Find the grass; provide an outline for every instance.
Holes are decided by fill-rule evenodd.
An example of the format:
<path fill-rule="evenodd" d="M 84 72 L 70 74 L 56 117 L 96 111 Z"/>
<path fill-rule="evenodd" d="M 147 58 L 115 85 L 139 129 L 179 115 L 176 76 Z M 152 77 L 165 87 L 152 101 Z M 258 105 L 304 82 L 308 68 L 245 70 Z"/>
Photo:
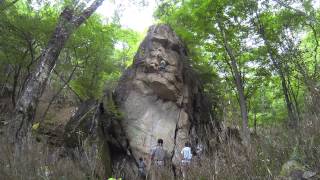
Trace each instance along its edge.
<path fill-rule="evenodd" d="M 210 149 L 199 159 L 195 158 L 192 165 L 188 171 L 188 179 L 197 180 L 217 180 L 260 179 L 282 179 L 279 175 L 283 164 L 290 160 L 295 160 L 301 164 L 307 169 L 314 172 L 320 172 L 320 166 L 319 162 L 320 156 L 320 122 L 317 116 L 313 115 L 304 116 L 297 129 L 289 129 L 285 126 L 280 124 L 265 128 L 261 127 L 257 130 L 257 134 L 253 135 L 251 141 L 251 147 L 245 147 L 236 139 L 231 138 L 221 141 L 218 146 Z M 103 179 L 103 170 L 95 149 L 91 146 L 83 146 L 89 148 L 72 150 L 71 154 L 62 147 L 53 147 L 46 144 L 37 142 L 32 139 L 22 145 L 21 148 L 16 148 L 6 142 L 5 137 L 1 135 L 0 158 L 0 179 L 13 180 L 38 180 L 55 179 L 60 180 Z M 124 161 L 122 163 L 114 165 L 113 174 L 118 177 L 126 175 L 126 179 L 137 179 L 132 170 L 128 170 L 129 164 Z M 161 179 L 173 179 L 170 166 L 163 173 L 166 177 Z M 177 167 L 177 178 L 181 176 Z"/>

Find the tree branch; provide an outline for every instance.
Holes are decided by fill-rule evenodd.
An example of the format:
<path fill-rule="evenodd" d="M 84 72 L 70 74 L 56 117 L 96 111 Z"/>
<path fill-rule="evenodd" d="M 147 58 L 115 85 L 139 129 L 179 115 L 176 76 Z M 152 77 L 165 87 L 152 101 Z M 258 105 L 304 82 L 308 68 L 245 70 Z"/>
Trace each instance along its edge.
<path fill-rule="evenodd" d="M 65 83 L 63 85 L 58 91 L 51 99 L 49 102 L 49 103 L 46 109 L 41 118 L 42 122 L 44 120 L 51 106 L 54 101 L 66 86 L 68 85 L 72 78 L 78 66 L 76 65 L 73 69 L 68 78 L 66 81 L 62 81 Z M 78 94 L 77 96 L 79 97 Z M 62 78 L 61 76 L 60 78 Z M 68 87 L 70 87 L 69 85 Z"/>
<path fill-rule="evenodd" d="M 77 96 L 81 103 L 82 101 L 83 103 L 83 100 L 77 92 L 69 85 L 68 81 L 63 78 L 56 70 L 53 70 L 54 74 L 58 76 L 59 77 L 61 81 L 63 81 L 70 90 Z"/>
<path fill-rule="evenodd" d="M 2 13 L 9 8 L 19 1 L 20 0 L 15 0 L 13 1 L 6 6 L 4 4 L 4 7 L 0 9 L 0 13 Z M 0 0 L 0 5 L 1 5 L 5 3 L 5 0 Z"/>
<path fill-rule="evenodd" d="M 95 0 L 88 8 L 83 11 L 81 15 L 74 17 L 73 20 L 75 25 L 78 26 L 84 22 L 87 18 L 91 16 L 94 11 L 102 4 L 104 0 Z"/>

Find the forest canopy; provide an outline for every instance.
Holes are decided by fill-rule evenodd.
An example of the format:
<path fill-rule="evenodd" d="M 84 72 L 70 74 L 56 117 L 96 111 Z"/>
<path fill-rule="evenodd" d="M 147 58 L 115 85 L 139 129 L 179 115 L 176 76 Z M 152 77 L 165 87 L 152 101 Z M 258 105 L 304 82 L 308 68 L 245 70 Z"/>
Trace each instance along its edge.
<path fill-rule="evenodd" d="M 130 64 L 134 53 L 140 40 L 141 35 L 133 30 L 122 28 L 116 20 L 111 19 L 108 21 L 100 15 L 95 14 L 73 34 L 61 53 L 57 64 L 51 77 L 51 86 L 58 89 L 65 84 L 64 80 L 68 81 L 68 88 L 82 100 L 90 98 L 98 98 L 102 96 L 102 92 L 105 87 L 106 81 L 112 83 L 118 79 L 122 70 Z M 41 51 L 44 49 L 54 29 L 62 9 L 68 2 L 61 3 L 50 1 L 32 1 L 20 0 L 18 1 L 5 1 L 1 3 L 1 32 L 0 42 L 1 46 L 0 54 L 1 60 L 1 83 L 9 87 L 1 88 L 10 88 L 12 92 L 12 104 L 16 104 L 16 99 L 20 94 L 30 74 L 34 69 Z"/>
<path fill-rule="evenodd" d="M 293 0 L 287 1 L 278 0 L 272 1 L 261 0 L 257 1 L 248 0 L 238 1 L 221 0 L 217 1 L 209 0 L 190 0 L 186 1 L 163 1 L 154 15 L 162 22 L 170 24 L 181 37 L 188 46 L 193 62 L 203 76 L 209 88 L 212 84 L 222 99 L 220 106 L 223 110 L 225 118 L 233 122 L 239 120 L 239 104 L 245 107 L 243 111 L 248 112 L 249 123 L 252 127 L 255 122 L 259 124 L 290 121 L 294 124 L 301 119 L 302 114 L 316 107 L 316 100 L 319 95 L 319 54 L 320 10 L 315 7 L 316 1 L 297 1 Z M 215 80 L 211 78 L 219 78 Z"/>

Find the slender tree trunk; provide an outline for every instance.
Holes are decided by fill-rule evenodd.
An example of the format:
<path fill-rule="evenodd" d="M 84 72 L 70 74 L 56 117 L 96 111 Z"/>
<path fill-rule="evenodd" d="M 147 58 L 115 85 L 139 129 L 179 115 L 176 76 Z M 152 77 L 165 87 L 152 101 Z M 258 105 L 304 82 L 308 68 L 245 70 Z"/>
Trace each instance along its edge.
<path fill-rule="evenodd" d="M 31 71 L 30 71 L 32 66 L 35 62 L 36 60 L 34 56 L 34 47 L 33 47 L 35 42 L 32 43 L 29 39 L 31 38 L 26 38 L 27 40 L 26 39 L 28 46 L 28 50 L 30 54 L 30 57 L 31 59 L 26 68 L 27 69 L 27 73 L 23 80 L 21 84 L 18 92 L 17 95 L 19 97 L 26 86 L 25 86 L 27 82 L 31 75 Z"/>
<path fill-rule="evenodd" d="M 288 85 L 290 92 L 289 90 L 289 94 L 291 94 L 292 99 L 293 103 L 294 111 L 296 114 L 295 114 L 298 121 L 300 121 L 301 117 L 299 116 L 301 115 L 298 101 L 299 94 L 300 84 L 298 79 L 298 86 L 297 93 L 294 93 L 294 89 L 292 87 L 291 82 L 289 76 L 288 78 Z"/>
<path fill-rule="evenodd" d="M 27 135 L 33 121 L 36 108 L 38 101 L 42 94 L 46 86 L 49 77 L 55 65 L 59 55 L 61 51 L 71 34 L 102 4 L 103 0 L 95 0 L 90 6 L 78 14 L 73 10 L 68 7 L 64 9 L 60 16 L 55 30 L 46 47 L 40 56 L 38 64 L 35 71 L 31 76 L 26 85 L 26 87 L 23 91 L 21 96 L 18 100 L 14 116 L 10 123 L 9 130 L 9 137 L 11 142 L 16 143 L 16 142 L 21 143 L 21 140 Z"/>
<path fill-rule="evenodd" d="M 13 107 L 15 107 L 16 103 L 16 90 L 18 85 L 18 81 L 20 74 L 21 70 L 21 66 L 19 64 L 16 71 L 15 69 L 15 72 L 13 78 L 13 85 L 11 99 Z"/>
<path fill-rule="evenodd" d="M 263 40 L 264 40 L 264 43 L 267 48 L 268 53 L 270 58 L 273 65 L 277 71 L 281 81 L 282 90 L 283 92 L 287 108 L 289 119 L 289 125 L 295 127 L 297 126 L 297 122 L 298 118 L 294 108 L 293 105 L 289 91 L 288 84 L 287 84 L 285 76 L 282 65 L 276 60 L 277 52 L 274 52 L 277 50 L 272 49 L 272 47 L 268 40 L 268 39 L 265 34 L 265 29 L 263 25 L 259 22 L 258 27 L 259 31 L 258 32 Z M 259 17 L 258 20 L 259 21 Z"/>
<path fill-rule="evenodd" d="M 13 107 L 17 106 L 16 105 L 16 96 L 19 96 L 19 90 L 17 94 L 17 88 L 18 90 L 21 89 L 17 86 L 19 86 L 19 79 L 21 72 L 22 67 L 19 63 L 17 68 L 14 68 L 13 85 L 11 99 Z M 28 51 L 25 51 L 22 57 L 22 60 L 26 60 L 25 59 L 27 55 Z"/>
<path fill-rule="evenodd" d="M 243 83 L 241 79 L 240 72 L 239 74 L 238 69 L 235 59 L 231 58 L 231 63 L 234 71 L 236 82 L 236 86 L 238 93 L 239 97 L 239 101 L 241 113 L 242 119 L 242 123 L 243 137 L 246 145 L 248 145 L 250 141 L 250 132 L 248 122 L 248 118 L 247 105 L 245 96 L 244 92 Z"/>
<path fill-rule="evenodd" d="M 0 92 L 0 96 L 1 98 L 4 94 L 4 92 L 6 88 L 8 82 L 10 78 L 10 76 L 13 70 L 12 71 L 9 65 L 7 65 L 4 69 L 5 73 L 2 75 L 6 77 L 1 88 Z"/>
<path fill-rule="evenodd" d="M 257 134 L 257 121 L 256 114 L 258 113 L 254 112 L 254 134 Z"/>
<path fill-rule="evenodd" d="M 296 62 L 297 69 L 298 69 L 303 78 L 303 82 L 307 88 L 309 92 L 311 97 L 310 102 L 311 100 L 311 110 L 316 112 L 320 111 L 320 104 L 319 102 L 320 98 L 320 94 L 315 86 L 316 84 L 308 74 L 306 67 L 303 66 L 300 62 Z"/>
<path fill-rule="evenodd" d="M 41 119 L 43 122 L 51 106 L 54 101 L 62 91 L 67 85 L 71 80 L 78 66 L 76 65 L 73 69 L 71 73 L 68 78 L 57 92 L 51 99 L 49 102 L 49 103 L 41 118 Z"/>
<path fill-rule="evenodd" d="M 240 109 L 241 113 L 242 121 L 242 134 L 244 142 L 245 145 L 249 145 L 250 141 L 250 132 L 248 124 L 248 117 L 247 104 L 245 96 L 242 78 L 240 72 L 239 72 L 237 63 L 236 58 L 234 54 L 233 49 L 229 46 L 225 33 L 224 29 L 221 23 L 219 22 L 218 21 L 220 32 L 222 36 L 224 44 L 224 47 L 231 61 L 231 66 L 234 76 L 235 80 L 236 88 L 238 92 Z"/>
<path fill-rule="evenodd" d="M 281 81 L 282 89 L 285 97 L 286 107 L 287 105 L 288 114 L 290 121 L 289 120 L 289 125 L 294 126 L 294 127 L 297 126 L 297 119 L 295 111 L 293 105 L 293 101 L 292 103 L 291 97 L 289 93 L 289 89 L 287 84 L 286 81 L 285 76 L 283 72 L 281 67 L 278 64 L 275 59 L 271 56 L 273 63 L 276 67 L 278 71 Z"/>
<path fill-rule="evenodd" d="M 68 82 L 60 75 L 58 73 L 56 70 L 53 70 L 54 74 L 59 77 L 60 80 L 64 82 L 67 86 L 77 97 L 80 102 L 83 102 L 84 101 L 80 96 L 69 84 L 70 83 L 66 83 Z"/>

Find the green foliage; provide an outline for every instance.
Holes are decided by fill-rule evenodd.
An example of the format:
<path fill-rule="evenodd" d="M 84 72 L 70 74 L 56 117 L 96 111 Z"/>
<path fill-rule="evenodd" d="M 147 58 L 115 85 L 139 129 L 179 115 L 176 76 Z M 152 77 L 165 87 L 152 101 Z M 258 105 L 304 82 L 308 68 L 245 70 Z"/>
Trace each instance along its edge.
<path fill-rule="evenodd" d="M 69 83 L 74 92 L 83 100 L 101 98 L 105 87 L 114 87 L 124 68 L 130 64 L 141 37 L 142 36 L 132 30 L 121 28 L 118 24 L 104 22 L 102 17 L 95 14 L 88 19 L 70 38 L 67 44 L 59 56 L 59 60 L 52 76 L 51 87 L 57 89 L 66 84 L 61 79 L 67 80 L 74 69 L 74 73 Z M 6 11 L 1 12 L 0 21 L 0 75 L 0 83 L 17 86 L 16 89 L 22 89 L 26 80 L 38 62 L 38 58 L 42 50 L 47 44 L 50 37 L 56 25 L 62 7 L 70 5 L 79 10 L 83 5 L 84 1 L 76 1 L 55 2 L 33 1 L 21 0 L 11 5 L 1 4 Z M 19 90 L 11 94 L 19 94 Z M 122 47 L 118 47 L 119 44 L 125 45 Z"/>
<path fill-rule="evenodd" d="M 99 16 L 95 16 L 90 18 L 88 22 L 75 33 L 67 47 L 74 50 L 75 59 L 71 63 L 77 64 L 81 70 L 77 72 L 77 77 L 71 83 L 72 85 L 79 95 L 85 99 L 92 98 L 96 99 L 101 98 L 107 82 L 108 82 L 109 88 L 112 88 L 112 82 L 116 81 L 120 76 L 125 67 L 131 62 L 137 47 L 139 36 L 137 33 L 129 29 L 122 29 L 117 24 L 103 25 Z M 118 47 L 118 45 L 123 45 L 122 47 Z"/>
<path fill-rule="evenodd" d="M 239 118 L 238 96 L 234 80 L 234 73 L 230 65 L 230 60 L 224 45 L 224 40 L 221 31 L 221 27 L 226 34 L 227 42 L 234 52 L 243 83 L 249 115 L 250 126 L 256 121 L 258 125 L 285 121 L 288 115 L 277 68 L 272 63 L 270 56 L 270 51 L 283 69 L 291 100 L 296 106 L 300 113 L 306 111 L 308 103 L 305 98 L 311 91 L 319 86 L 318 80 L 320 76 L 318 72 L 319 62 L 320 14 L 318 9 L 313 8 L 311 1 L 300 2 L 293 0 L 300 10 L 287 3 L 280 4 L 262 0 L 257 1 L 249 0 L 216 1 L 210 0 L 162 1 L 154 15 L 161 22 L 170 24 L 188 47 L 188 51 L 192 65 L 201 77 L 206 92 L 217 109 L 229 111 L 225 114 L 231 122 Z M 126 67 L 130 66 L 133 57 L 143 35 L 129 29 L 123 29 L 116 23 L 105 23 L 99 15 L 94 15 L 74 33 L 61 53 L 51 81 L 52 87 L 59 88 L 64 84 L 58 74 L 66 80 L 75 67 L 76 69 L 70 83 L 72 89 L 79 95 L 82 100 L 101 98 L 105 87 L 115 87 L 118 79 Z M 20 0 L 11 5 L 8 0 L 0 5 L 2 9 L 0 20 L 0 77 L 1 85 L 6 83 L 12 86 L 17 86 L 15 94 L 18 94 L 37 63 L 41 51 L 46 45 L 54 29 L 59 15 L 63 7 L 72 4 L 75 9 L 83 7 L 83 1 L 48 2 Z M 261 36 L 262 31 L 269 44 L 265 43 Z"/>
<path fill-rule="evenodd" d="M 142 34 L 140 34 L 130 29 L 118 29 L 116 33 L 117 40 L 114 58 L 118 60 L 118 66 L 123 70 L 131 65 L 133 57 L 138 49 L 139 42 L 141 42 L 143 38 Z"/>
<path fill-rule="evenodd" d="M 293 0 L 302 11 L 286 2 L 281 3 L 262 0 L 257 1 L 247 0 L 234 0 L 230 1 L 224 0 L 215 1 L 211 0 L 191 0 L 185 1 L 180 0 L 176 1 L 162 1 L 154 15 L 162 22 L 170 24 L 188 46 L 193 65 L 200 73 L 208 86 L 217 87 L 217 83 L 221 88 L 215 88 L 216 94 L 221 94 L 217 100 L 221 102 L 220 107 L 226 111 L 225 116 L 234 123 L 234 119 L 239 119 L 239 108 L 234 106 L 238 101 L 238 94 L 235 87 L 234 74 L 230 64 L 227 52 L 224 46 L 224 39 L 220 31 L 222 27 L 226 34 L 227 42 L 233 51 L 242 77 L 249 115 L 250 125 L 253 126 L 255 119 L 259 125 L 286 121 L 288 114 L 284 98 L 282 81 L 279 77 L 279 67 L 283 73 L 288 90 L 290 101 L 295 104 L 295 110 L 300 113 L 306 110 L 306 101 L 304 97 L 307 93 L 309 86 L 306 79 L 317 79 L 311 74 L 318 75 L 315 71 L 319 61 L 317 43 L 314 37 L 319 38 L 319 33 L 315 33 L 319 28 L 319 10 L 313 8 L 310 1 L 299 2 Z M 280 65 L 276 68 L 270 56 L 271 52 L 275 59 Z M 301 38 L 301 35 L 307 33 L 306 38 Z M 260 34 L 264 34 L 264 39 Z M 315 80 L 311 80 L 313 85 Z"/>
<path fill-rule="evenodd" d="M 99 16 L 93 16 L 82 26 L 79 29 L 72 37 L 66 47 L 66 51 L 70 50 L 69 51 L 68 55 L 73 54 L 70 63 L 79 67 L 79 69 L 76 74 L 76 78 L 72 80 L 71 84 L 78 93 L 84 99 L 89 99 L 91 98 L 96 99 L 102 96 L 102 92 L 104 88 L 104 82 L 107 78 L 109 74 L 116 70 L 115 66 L 112 60 L 114 49 L 114 43 L 117 39 L 114 39 L 114 25 L 103 25 Z M 62 66 L 65 67 L 65 62 L 63 62 Z"/>

